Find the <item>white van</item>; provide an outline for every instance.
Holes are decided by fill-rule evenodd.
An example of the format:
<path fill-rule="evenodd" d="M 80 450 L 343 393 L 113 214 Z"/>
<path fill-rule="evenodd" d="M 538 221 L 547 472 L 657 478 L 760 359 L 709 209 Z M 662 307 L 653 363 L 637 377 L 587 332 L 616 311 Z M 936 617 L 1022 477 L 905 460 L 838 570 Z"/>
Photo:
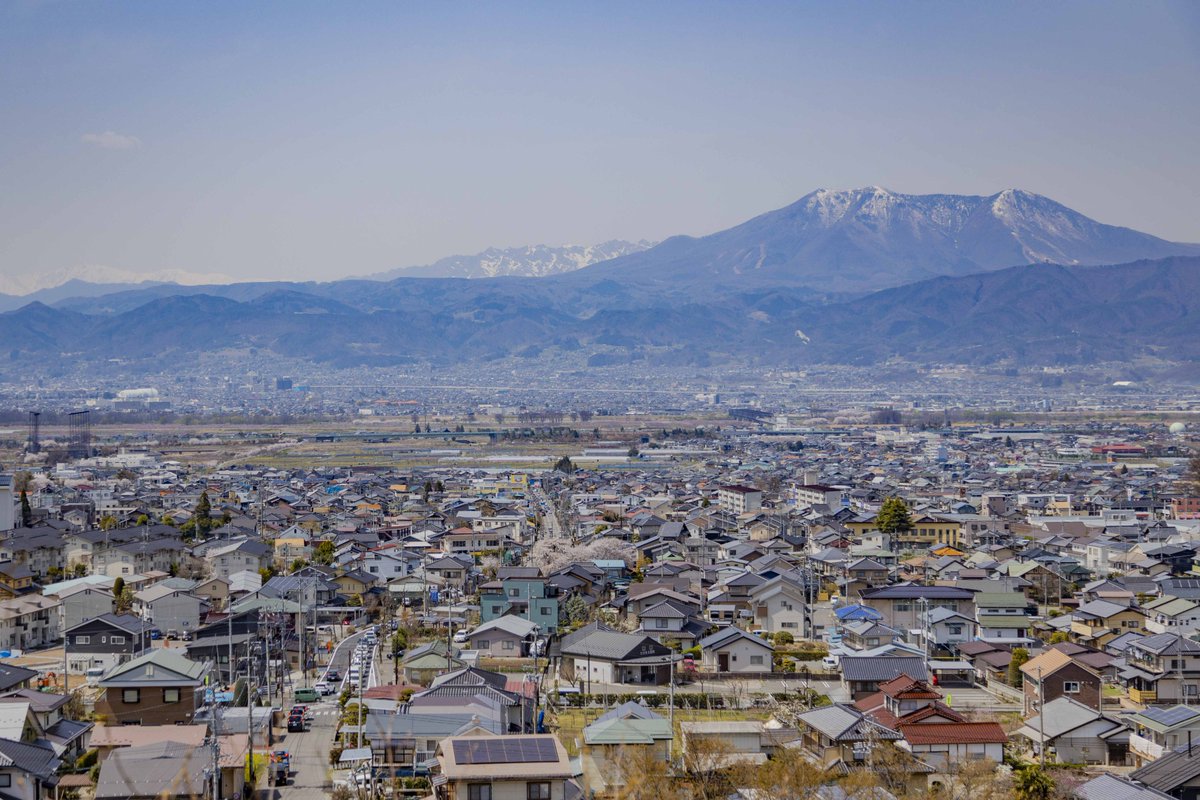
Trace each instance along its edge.
<path fill-rule="evenodd" d="M 96 684 L 102 678 L 106 671 L 103 667 L 92 667 L 87 669 L 85 674 L 87 682 L 90 685 Z"/>

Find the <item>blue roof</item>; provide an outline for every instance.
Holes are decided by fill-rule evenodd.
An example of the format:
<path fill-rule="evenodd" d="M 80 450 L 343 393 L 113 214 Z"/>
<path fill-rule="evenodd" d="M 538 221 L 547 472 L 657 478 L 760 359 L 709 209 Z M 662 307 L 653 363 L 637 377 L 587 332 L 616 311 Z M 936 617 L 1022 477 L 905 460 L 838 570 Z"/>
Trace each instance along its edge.
<path fill-rule="evenodd" d="M 870 607 L 854 604 L 834 609 L 834 614 L 839 621 L 854 620 L 867 620 L 876 621 L 884 619 L 882 613 Z"/>

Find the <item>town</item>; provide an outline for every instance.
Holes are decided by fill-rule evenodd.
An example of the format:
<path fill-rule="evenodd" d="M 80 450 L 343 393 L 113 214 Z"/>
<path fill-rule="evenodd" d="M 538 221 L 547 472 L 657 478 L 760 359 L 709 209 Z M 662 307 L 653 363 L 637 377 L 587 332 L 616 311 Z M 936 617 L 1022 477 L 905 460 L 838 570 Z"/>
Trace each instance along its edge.
<path fill-rule="evenodd" d="M 1104 419 L 1060 415 L 987 425 L 877 408 L 843 412 L 835 426 L 728 408 L 686 417 L 486 409 L 457 420 L 433 416 L 435 429 L 384 420 L 366 436 L 338 429 L 147 435 L 72 418 L 69 429 L 31 427 L 0 477 L 0 696 L 10 711 L 0 735 L 0 784 L 20 798 L 291 797 L 533 798 L 994 797 L 1152 798 L 1197 796 L 1200 704 L 1200 459 L 1184 413 Z"/>

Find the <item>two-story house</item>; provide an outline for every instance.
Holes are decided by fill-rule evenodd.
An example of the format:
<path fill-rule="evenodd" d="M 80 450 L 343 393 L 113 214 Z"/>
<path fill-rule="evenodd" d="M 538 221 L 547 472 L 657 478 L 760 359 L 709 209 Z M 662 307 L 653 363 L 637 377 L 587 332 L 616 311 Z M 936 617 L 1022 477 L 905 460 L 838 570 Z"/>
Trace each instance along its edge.
<path fill-rule="evenodd" d="M 966 615 L 975 616 L 974 591 L 950 586 L 927 586 L 918 584 L 906 583 L 872 589 L 863 590 L 860 595 L 862 604 L 879 612 L 884 623 L 890 626 L 910 630 L 919 628 L 921 613 L 936 608 L 945 608 Z"/>
<path fill-rule="evenodd" d="M 172 587 L 165 582 L 153 585 L 134 594 L 134 609 L 145 621 L 165 634 L 179 634 L 190 633 L 199 627 L 201 615 L 207 610 L 206 604 L 197 596 L 187 591 Z"/>
<path fill-rule="evenodd" d="M 1030 634 L 1034 622 L 1033 618 L 1036 608 L 1024 594 L 1016 592 L 982 592 L 975 595 L 976 617 L 979 639 L 990 644 L 1010 649 L 1020 646 L 1029 646 L 1034 640 Z"/>
<path fill-rule="evenodd" d="M 46 647 L 59 640 L 61 634 L 59 626 L 60 619 L 58 599 L 32 594 L 0 601 L 0 648 L 22 650 Z"/>
<path fill-rule="evenodd" d="M 109 611 L 75 625 L 66 631 L 66 643 L 67 663 L 70 671 L 81 673 L 93 668 L 109 669 L 134 658 L 151 649 L 153 625 L 131 614 L 116 615 Z"/>
<path fill-rule="evenodd" d="M 1066 696 L 1080 704 L 1097 711 L 1101 710 L 1102 694 L 1102 681 L 1100 675 L 1093 669 L 1060 650 L 1051 649 L 1024 663 L 1021 667 L 1025 718 L 1040 712 L 1042 706 L 1060 697 Z"/>
<path fill-rule="evenodd" d="M 1134 639 L 1126 650 L 1126 667 L 1118 675 L 1127 688 L 1130 698 L 1135 702 L 1148 705 L 1165 704 L 1196 704 L 1200 699 L 1200 642 L 1172 633 L 1163 633 Z"/>
<path fill-rule="evenodd" d="M 159 648 L 114 668 L 100 679 L 99 684 L 105 695 L 96 703 L 96 711 L 111 724 L 145 724 L 149 725 L 190 724 L 203 703 L 205 679 L 210 666 L 192 661 L 172 650 Z"/>
<path fill-rule="evenodd" d="M 560 612 L 557 588 L 541 575 L 537 568 L 527 567 L 504 567 L 499 570 L 497 580 L 480 586 L 480 607 L 481 621 L 486 622 L 506 614 L 513 614 L 536 624 L 547 634 L 558 630 Z"/>

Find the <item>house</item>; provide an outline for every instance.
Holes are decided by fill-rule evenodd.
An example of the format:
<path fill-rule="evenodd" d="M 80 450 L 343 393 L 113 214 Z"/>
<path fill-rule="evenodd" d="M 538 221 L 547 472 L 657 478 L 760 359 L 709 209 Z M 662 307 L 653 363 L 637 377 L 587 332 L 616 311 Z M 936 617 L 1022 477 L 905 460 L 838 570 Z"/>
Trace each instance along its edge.
<path fill-rule="evenodd" d="M 47 592 L 46 596 L 58 598 L 60 602 L 59 609 L 59 624 L 61 630 L 66 631 L 82 622 L 105 613 L 110 613 L 116 610 L 111 588 L 115 580 L 108 578 L 100 578 L 105 582 L 102 586 L 88 582 L 84 578 L 77 581 L 63 582 L 74 584 L 69 586 L 60 583 L 53 594 Z"/>
<path fill-rule="evenodd" d="M 1033 625 L 1032 612 L 1037 610 L 1021 592 L 980 592 L 975 596 L 976 620 L 978 627 L 978 638 L 984 642 L 1009 649 L 1031 645 L 1034 641 L 1029 635 Z"/>
<path fill-rule="evenodd" d="M 1102 699 L 1102 680 L 1096 671 L 1061 651 L 1051 649 L 1022 664 L 1020 669 L 1023 676 L 1024 715 L 1027 719 L 1040 711 L 1040 704 L 1047 704 L 1060 697 L 1068 697 L 1088 708 L 1100 711 Z"/>
<path fill-rule="evenodd" d="M 69 719 L 64 716 L 64 710 L 71 699 L 69 695 L 37 691 L 30 689 L 18 689 L 0 694 L 0 705 L 24 705 L 27 709 L 27 714 L 33 717 L 33 727 L 40 731 L 40 738 L 51 745 L 59 756 L 65 760 L 79 758 L 88 749 L 93 723 Z"/>
<path fill-rule="evenodd" d="M 1023 737 L 1031 742 L 1035 752 L 1040 752 L 1043 746 L 1054 761 L 1079 764 L 1114 766 L 1123 766 L 1127 763 L 1131 735 L 1129 729 L 1118 719 L 1082 704 L 1069 697 L 1063 696 L 1045 704 L 1045 714 L 1038 714 L 1028 720 L 1014 735 Z"/>
<path fill-rule="evenodd" d="M 186 591 L 174 588 L 164 582 L 151 586 L 134 594 L 134 608 L 144 620 L 165 634 L 179 634 L 190 633 L 199 627 L 200 617 L 205 608 L 200 598 Z"/>
<path fill-rule="evenodd" d="M 426 573 L 438 578 L 442 586 L 454 589 L 461 592 L 466 590 L 474 560 L 470 555 L 449 555 L 429 561 L 425 567 Z"/>
<path fill-rule="evenodd" d="M 930 723 L 923 721 L 899 722 L 897 729 L 903 737 L 900 747 L 909 750 L 914 757 L 940 771 L 950 771 L 956 766 L 969 761 L 988 760 L 996 764 L 1003 763 L 1004 746 L 1009 739 L 1000 724 L 995 722 L 941 721 Z"/>
<path fill-rule="evenodd" d="M 837 764 L 851 765 L 864 763 L 868 759 L 872 748 L 887 742 L 895 742 L 902 738 L 900 734 L 877 723 L 852 706 L 844 704 L 835 704 L 797 714 L 798 746 L 821 767 L 831 767 Z"/>
<path fill-rule="evenodd" d="M 648 751 L 653 758 L 667 760 L 673 735 L 668 719 L 652 711 L 643 704 L 629 701 L 606 712 L 583 729 L 583 745 L 579 751 L 583 771 L 585 791 L 600 793 L 620 790 L 623 785 L 620 781 L 619 758 L 637 749 Z"/>
<path fill-rule="evenodd" d="M 1173 796 L 1153 788 L 1131 774 L 1130 776 L 1102 774 L 1075 788 L 1072 796 L 1078 800 L 1174 800 Z M 1181 792 L 1178 797 L 1194 800 L 1190 795 Z M 1173 783 L 1176 774 L 1164 781 L 1164 783 Z"/>
<path fill-rule="evenodd" d="M 16 800 L 41 800 L 59 796 L 56 787 L 59 780 L 57 772 L 62 762 L 51 747 L 35 743 L 0 739 L 0 789 L 6 797 Z"/>
<path fill-rule="evenodd" d="M 506 615 L 486 622 L 475 628 L 467 637 L 470 648 L 479 652 L 482 656 L 517 658 L 528 655 L 533 641 L 541 631 L 538 625 L 523 618 L 511 615 Z"/>
<path fill-rule="evenodd" d="M 780 573 L 751 588 L 749 594 L 755 627 L 771 633 L 786 631 L 792 634 L 794 638 L 814 638 L 807 609 L 805 577 L 800 576 L 798 580 L 793 577 L 794 573 Z M 808 585 L 809 597 L 814 596 L 815 585 Z"/>
<path fill-rule="evenodd" d="M 25 595 L 0 601 L 0 648 L 18 650 L 46 647 L 60 639 L 61 635 L 59 624 L 59 600 L 38 595 Z"/>
<path fill-rule="evenodd" d="M 925 645 L 926 652 L 939 652 L 953 655 L 958 653 L 960 645 L 975 640 L 976 620 L 966 615 L 944 607 L 938 607 L 922 613 L 920 636 Z"/>
<path fill-rule="evenodd" d="M 1129 749 L 1137 767 L 1155 760 L 1176 749 L 1190 745 L 1195 740 L 1200 742 L 1200 709 L 1179 705 L 1175 706 L 1152 706 L 1129 716 L 1126 723 L 1134 730 L 1129 740 Z"/>
<path fill-rule="evenodd" d="M 405 655 L 401 663 L 401 672 L 406 682 L 425 686 L 430 683 L 434 676 L 449 672 L 467 666 L 467 661 L 459 650 L 448 645 L 446 641 L 438 639 L 411 649 Z"/>
<path fill-rule="evenodd" d="M 497 580 L 483 584 L 479 587 L 481 621 L 486 622 L 507 614 L 514 614 L 538 625 L 546 633 L 557 632 L 560 614 L 558 591 L 536 568 L 524 567 L 506 567 L 499 570 Z"/>
<path fill-rule="evenodd" d="M 902 676 L 926 682 L 931 679 L 924 657 L 917 655 L 895 655 L 887 656 L 865 655 L 847 656 L 841 658 L 842 681 L 854 700 L 879 692 L 882 684 Z"/>
<path fill-rule="evenodd" d="M 1198 800 L 1200 796 L 1200 758 L 1196 758 L 1194 748 L 1190 749 L 1186 746 L 1166 753 L 1160 758 L 1144 765 L 1129 774 L 1128 779 L 1137 786 L 1149 791 L 1154 791 L 1177 800 Z M 1159 800 L 1141 795 L 1109 795 L 1104 797 L 1097 796 L 1093 800 L 1107 800 L 1111 797 L 1118 797 L 1122 800 L 1128 797 L 1132 800 Z"/>
<path fill-rule="evenodd" d="M 1104 600 L 1096 600 L 1082 604 L 1072 615 L 1072 621 L 1069 632 L 1072 641 L 1097 647 L 1101 647 L 1109 641 L 1126 632 L 1145 632 L 1146 616 L 1140 609 Z"/>
<path fill-rule="evenodd" d="M 105 695 L 96 703 L 96 709 L 107 721 L 122 724 L 189 724 L 204 700 L 204 683 L 209 671 L 208 664 L 198 664 L 168 649 L 155 649 L 109 671 L 98 682 Z"/>
<path fill-rule="evenodd" d="M 667 601 L 663 601 L 644 609 L 640 614 L 638 632 L 647 634 L 664 644 L 676 643 L 680 649 L 687 649 L 693 646 L 709 628 L 709 624 L 695 617 L 690 605 Z"/>
<path fill-rule="evenodd" d="M 128 614 L 119 615 L 108 612 L 78 624 L 67 631 L 66 638 L 67 664 L 70 671 L 81 673 L 93 668 L 102 668 L 107 671 L 138 656 L 151 649 L 153 626 L 138 617 Z"/>
<path fill-rule="evenodd" d="M 450 736 L 491 735 L 505 732 L 500 724 L 469 714 L 441 713 L 410 713 L 401 714 L 385 713 L 368 713 L 364 725 L 364 732 L 374 754 L 376 767 L 382 767 L 385 775 L 400 777 L 428 774 L 427 763 L 436 757 L 438 743 Z"/>
<path fill-rule="evenodd" d="M 206 774 L 211 765 L 212 757 L 208 748 L 199 748 L 170 739 L 136 747 L 126 747 L 115 750 L 102 764 L 95 792 L 95 800 L 150 800 L 161 797 L 212 797 L 211 783 Z M 226 784 L 227 759 L 222 759 L 221 800 L 240 795 L 242 787 Z M 232 772 L 242 773 L 244 787 L 244 754 L 243 759 Z"/>
<path fill-rule="evenodd" d="M 1143 609 L 1147 616 L 1145 627 L 1147 631 L 1154 634 L 1171 632 L 1186 636 L 1190 636 L 1200 631 L 1200 601 L 1165 595 L 1144 604 Z"/>
<path fill-rule="evenodd" d="M 273 551 L 271 545 L 254 539 L 247 538 L 213 547 L 204 551 L 203 557 L 208 563 L 212 576 L 227 580 L 235 573 L 243 571 L 251 571 L 256 572 L 271 565 L 273 558 Z"/>
<path fill-rule="evenodd" d="M 594 681 L 600 683 L 634 683 L 664 685 L 668 683 L 676 657 L 671 649 L 648 636 L 619 632 L 596 621 L 562 637 L 560 647 L 559 673 L 562 679 L 583 687 Z"/>
<path fill-rule="evenodd" d="M 200 581 L 192 590 L 193 594 L 208 604 L 211 609 L 220 611 L 226 609 L 231 592 L 231 584 L 232 576 L 228 579 L 213 576 Z M 259 586 L 261 586 L 261 576 L 258 576 L 260 580 Z"/>
<path fill-rule="evenodd" d="M 773 671 L 774 647 L 763 639 L 733 625 L 721 629 L 701 639 L 698 643 L 701 649 L 701 667 L 704 672 L 737 674 L 760 673 L 769 673 Z"/>
<path fill-rule="evenodd" d="M 1143 704 L 1192 704 L 1200 700 L 1200 642 L 1172 633 L 1163 633 L 1132 639 L 1126 649 L 1126 664 L 1117 677 L 1124 682 L 1132 701 Z"/>
<path fill-rule="evenodd" d="M 571 780 L 574 772 L 569 756 L 557 737 L 551 734 L 449 737 L 439 742 L 437 750 L 437 774 L 433 780 L 435 797 L 439 800 L 499 800 L 503 798 L 523 798 L 527 800 L 562 800 L 579 796 L 579 787 Z"/>
<path fill-rule="evenodd" d="M 885 624 L 907 630 L 918 629 L 921 612 L 940 606 L 964 615 L 975 616 L 974 591 L 948 586 L 927 586 L 908 583 L 864 590 L 860 594 L 862 604 L 879 612 Z"/>

